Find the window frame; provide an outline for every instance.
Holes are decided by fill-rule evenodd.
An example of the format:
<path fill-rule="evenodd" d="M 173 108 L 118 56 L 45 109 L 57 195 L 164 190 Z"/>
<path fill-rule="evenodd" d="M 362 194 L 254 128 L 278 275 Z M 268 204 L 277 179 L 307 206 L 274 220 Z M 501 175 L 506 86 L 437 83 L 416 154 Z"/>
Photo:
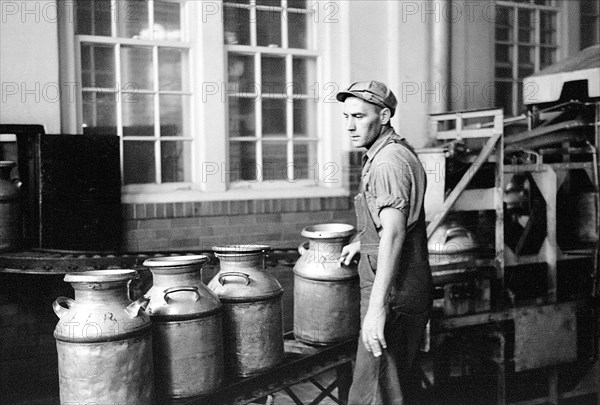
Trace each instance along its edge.
<path fill-rule="evenodd" d="M 289 48 L 287 12 L 291 9 L 293 13 L 306 15 L 308 21 L 314 20 L 315 9 L 309 7 L 302 9 L 288 8 L 286 0 L 280 1 L 279 5 L 258 5 L 255 0 L 249 0 L 249 5 L 235 3 L 223 4 L 223 8 L 248 10 L 249 26 L 249 44 L 224 44 L 225 54 L 228 62 L 230 55 L 248 56 L 253 58 L 255 84 L 262 85 L 262 58 L 267 57 L 276 57 L 284 59 L 286 94 L 275 95 L 263 92 L 261 87 L 261 93 L 233 92 L 227 94 L 227 115 L 229 119 L 231 98 L 255 99 L 255 136 L 232 136 L 229 127 L 227 145 L 230 149 L 232 142 L 255 144 L 256 172 L 256 180 L 227 181 L 231 189 L 252 188 L 275 188 L 287 183 L 298 185 L 312 185 L 319 180 L 318 174 L 319 164 L 321 160 L 323 144 L 321 132 L 317 130 L 315 135 L 308 134 L 302 137 L 295 136 L 293 126 L 294 112 L 292 103 L 298 100 L 317 101 L 314 94 L 310 94 L 310 90 L 306 94 L 300 95 L 294 94 L 293 89 L 289 84 L 293 82 L 292 70 L 294 57 L 304 58 L 314 63 L 315 83 L 306 83 L 310 89 L 318 85 L 321 60 L 321 56 L 316 46 L 317 40 L 317 24 L 313 22 L 309 23 L 307 29 L 307 48 Z M 263 136 L 262 125 L 262 104 L 265 100 L 281 99 L 288 101 L 285 105 L 286 113 L 285 136 Z M 258 20 L 257 11 L 274 11 L 281 12 L 281 46 L 273 47 L 258 45 L 257 30 Z M 265 165 L 262 152 L 265 144 L 279 144 L 286 147 L 286 179 L 274 180 L 265 178 Z M 308 178 L 294 179 L 294 149 L 297 145 L 313 145 L 316 149 L 315 163 L 311 164 L 310 159 L 306 168 Z M 317 129 L 321 118 L 318 108 L 315 108 L 313 127 Z M 231 168 L 232 163 L 228 149 L 228 164 Z M 307 150 L 309 157 L 311 151 Z"/>
<path fill-rule="evenodd" d="M 511 102 L 510 111 L 505 111 L 506 117 L 517 116 L 521 113 L 522 100 L 519 100 L 519 95 L 523 85 L 523 77 L 519 77 L 519 48 L 524 46 L 533 47 L 534 51 L 532 74 L 540 70 L 541 64 L 541 48 L 554 49 L 554 62 L 558 60 L 563 47 L 562 26 L 563 9 L 557 0 L 548 0 L 552 5 L 544 5 L 536 4 L 536 0 L 531 0 L 527 3 L 514 0 L 497 0 L 495 4 L 496 10 L 496 17 L 494 23 L 494 100 L 497 105 L 498 83 L 511 83 Z M 542 44 L 540 39 L 541 27 L 541 12 L 550 12 L 554 13 L 556 24 L 555 37 L 555 44 Z M 512 37 L 507 40 L 497 40 L 497 33 L 498 19 L 497 14 L 498 6 L 507 9 L 512 13 Z M 526 10 L 533 11 L 533 41 L 523 42 L 519 40 L 519 10 Z M 497 58 L 496 49 L 498 45 L 510 46 L 512 62 L 500 63 Z M 511 68 L 511 79 L 498 76 L 495 70 L 500 67 Z M 522 97 L 526 96 L 523 91 Z"/>
<path fill-rule="evenodd" d="M 581 0 L 580 5 L 580 12 L 579 16 L 581 21 L 580 30 L 580 49 L 584 49 L 590 46 L 596 45 L 600 44 L 600 0 Z M 584 37 L 583 32 L 586 27 L 583 23 L 584 17 L 586 17 L 591 21 L 593 21 L 593 34 L 591 34 L 595 37 L 589 40 L 583 40 Z M 595 3 L 595 13 L 592 14 L 584 12 L 582 5 L 582 3 L 587 1 Z"/>
<path fill-rule="evenodd" d="M 266 182 L 259 187 L 249 182 L 232 187 L 228 181 L 228 146 L 227 119 L 224 87 L 227 80 L 225 63 L 227 55 L 222 39 L 224 32 L 222 0 L 209 3 L 216 8 L 203 8 L 203 2 L 184 0 L 166 0 L 187 3 L 188 40 L 191 45 L 189 62 L 190 66 L 191 99 L 192 113 L 190 125 L 196 142 L 193 148 L 192 179 L 191 183 L 179 183 L 122 185 L 122 203 L 142 203 L 264 199 L 269 198 L 292 198 L 349 196 L 349 173 L 345 165 L 348 142 L 338 139 L 341 134 L 340 124 L 336 119 L 339 114 L 339 103 L 332 103 L 332 90 L 337 82 L 349 82 L 349 75 L 340 60 L 349 60 L 349 46 L 338 47 L 339 42 L 346 43 L 349 26 L 346 19 L 340 19 L 341 24 L 324 24 L 325 19 L 314 27 L 321 39 L 316 45 L 315 52 L 319 53 L 316 74 L 319 82 L 315 92 L 315 100 L 319 100 L 316 112 L 318 119 L 316 132 L 322 143 L 313 176 L 306 184 L 299 181 Z M 82 134 L 80 121 L 82 105 L 76 93 L 82 93 L 77 86 L 80 81 L 75 56 L 76 46 L 73 18 L 68 18 L 69 13 L 59 13 L 58 23 L 60 64 L 59 72 L 61 82 L 68 84 L 61 87 L 61 129 L 63 133 Z M 329 3 L 315 0 L 315 6 L 329 13 L 330 8 L 326 8 Z M 76 0 L 64 0 L 73 9 Z M 332 165 L 336 168 L 334 173 L 326 171 Z M 348 11 L 344 8 L 340 8 L 342 14 Z"/>

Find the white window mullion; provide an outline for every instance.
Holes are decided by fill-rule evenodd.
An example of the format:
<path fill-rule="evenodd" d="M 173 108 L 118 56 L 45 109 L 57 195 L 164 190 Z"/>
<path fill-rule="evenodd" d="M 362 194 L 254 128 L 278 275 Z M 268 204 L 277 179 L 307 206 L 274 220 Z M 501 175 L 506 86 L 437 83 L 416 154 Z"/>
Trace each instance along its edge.
<path fill-rule="evenodd" d="M 76 36 L 75 43 L 74 51 L 75 65 L 75 77 L 78 78 L 74 81 L 82 88 L 78 91 L 76 91 L 76 116 L 75 120 L 76 130 L 77 131 L 73 133 L 80 133 L 80 131 L 83 131 L 83 105 L 82 107 L 83 99 L 83 85 L 82 80 L 81 57 L 81 43 Z"/>
<path fill-rule="evenodd" d="M 153 92 L 153 109 L 154 115 L 153 119 L 154 131 L 154 151 L 155 181 L 158 185 L 162 183 L 162 163 L 161 154 L 160 131 L 160 103 L 159 96 L 158 73 L 158 46 L 154 45 L 152 48 L 152 62 Z M 150 0 L 147 7 L 149 28 L 151 35 L 151 40 L 155 41 L 154 22 L 154 1 Z"/>
<path fill-rule="evenodd" d="M 160 105 L 159 79 L 158 52 L 158 46 L 153 46 L 152 50 L 153 88 L 154 92 L 153 96 L 154 108 L 154 125 L 155 147 L 156 179 L 157 184 L 161 184 L 162 182 L 161 138 Z"/>
<path fill-rule="evenodd" d="M 263 180 L 264 169 L 262 147 L 262 124 L 263 120 L 262 113 L 262 100 L 263 94 L 261 85 L 262 81 L 262 77 L 261 68 L 262 64 L 261 58 L 261 54 L 257 52 L 254 56 L 255 76 L 258 92 L 256 96 L 255 124 L 257 141 L 256 142 L 256 151 L 257 179 Z"/>
<path fill-rule="evenodd" d="M 250 46 L 255 47 L 257 46 L 257 28 L 256 30 L 257 22 L 257 16 L 255 0 L 250 0 L 249 19 L 250 17 Z"/>
<path fill-rule="evenodd" d="M 280 16 L 281 20 L 281 28 L 282 48 L 284 49 L 288 49 L 289 47 L 288 32 L 287 4 L 287 0 L 282 0 L 282 3 L 283 9 Z"/>
<path fill-rule="evenodd" d="M 119 0 L 111 0 L 110 2 L 111 30 L 111 37 L 116 39 L 117 35 L 117 23 L 119 18 L 118 1 Z M 97 34 L 94 30 L 93 35 Z M 95 19 L 94 17 L 94 21 L 95 23 Z"/>
<path fill-rule="evenodd" d="M 294 179 L 294 159 L 293 118 L 294 120 L 293 112 L 294 101 L 293 94 L 293 56 L 288 54 L 285 58 L 286 75 L 286 97 L 287 95 L 286 104 L 286 121 L 287 149 L 287 173 L 288 179 Z"/>
<path fill-rule="evenodd" d="M 511 98 L 512 102 L 510 114 L 513 116 L 517 115 L 518 107 L 518 102 L 517 98 L 518 90 L 518 72 L 519 60 L 518 56 L 519 52 L 519 8 L 515 5 L 513 8 L 513 40 L 514 38 L 513 47 L 513 53 L 512 76 L 512 94 Z"/>

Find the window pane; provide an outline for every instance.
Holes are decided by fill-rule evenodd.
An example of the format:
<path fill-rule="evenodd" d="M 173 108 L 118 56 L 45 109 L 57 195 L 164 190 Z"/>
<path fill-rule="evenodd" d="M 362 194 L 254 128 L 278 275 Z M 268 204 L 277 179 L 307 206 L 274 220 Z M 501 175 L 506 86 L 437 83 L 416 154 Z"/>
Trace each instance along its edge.
<path fill-rule="evenodd" d="M 287 15 L 288 25 L 288 48 L 307 48 L 308 21 L 309 21 L 308 15 L 303 13 L 295 13 L 290 11 Z"/>
<path fill-rule="evenodd" d="M 262 104 L 263 124 L 262 126 L 263 136 L 286 136 L 286 99 L 263 99 Z"/>
<path fill-rule="evenodd" d="M 75 34 L 82 35 L 111 36 L 111 8 L 110 1 L 88 0 L 86 1 L 78 1 L 76 4 L 76 25 Z"/>
<path fill-rule="evenodd" d="M 496 82 L 495 94 L 496 106 L 504 108 L 504 114 L 507 116 L 513 116 L 512 107 L 512 82 Z"/>
<path fill-rule="evenodd" d="M 287 5 L 288 8 L 301 8 L 306 9 L 307 7 L 307 1 L 305 0 L 288 0 Z"/>
<path fill-rule="evenodd" d="M 518 13 L 519 25 L 518 33 L 518 38 L 519 42 L 534 42 L 534 24 L 533 11 L 520 9 Z"/>
<path fill-rule="evenodd" d="M 590 46 L 600 44 L 600 17 L 582 15 L 581 18 L 580 36 L 581 40 L 581 50 Z"/>
<path fill-rule="evenodd" d="M 185 119 L 184 112 L 189 110 L 188 100 L 189 102 L 189 96 L 173 95 L 159 95 L 161 131 L 160 132 L 161 136 L 188 136 L 190 135 Z"/>
<path fill-rule="evenodd" d="M 534 69 L 533 66 L 519 66 L 518 71 L 518 78 L 522 78 L 521 79 L 529 76 L 533 74 L 534 73 Z"/>
<path fill-rule="evenodd" d="M 583 0 L 580 2 L 581 12 L 583 14 L 596 14 L 600 13 L 600 5 L 597 0 Z"/>
<path fill-rule="evenodd" d="M 121 62 L 122 88 L 130 88 L 142 90 L 153 90 L 152 48 L 121 46 Z"/>
<path fill-rule="evenodd" d="M 256 5 L 263 6 L 277 7 L 281 7 L 281 0 L 256 0 Z"/>
<path fill-rule="evenodd" d="M 155 163 L 154 158 L 155 154 L 153 142 L 147 142 L 125 141 L 123 145 L 124 184 L 152 183 L 156 183 L 156 178 Z"/>
<path fill-rule="evenodd" d="M 524 82 L 521 81 L 517 82 L 517 105 L 520 110 L 515 112 L 515 116 L 521 113 L 521 110 L 524 110 L 523 97 L 523 83 Z"/>
<path fill-rule="evenodd" d="M 306 144 L 294 144 L 294 179 L 306 179 L 318 181 L 319 174 L 317 171 L 317 143 L 310 143 Z"/>
<path fill-rule="evenodd" d="M 281 47 L 281 11 L 274 11 L 256 10 L 256 16 L 257 46 Z"/>
<path fill-rule="evenodd" d="M 240 4 L 249 5 L 250 1 L 251 0 L 226 0 L 224 3 Z"/>
<path fill-rule="evenodd" d="M 253 142 L 231 142 L 229 150 L 230 163 L 229 164 L 230 182 L 237 182 L 245 180 L 249 181 L 253 181 L 257 180 L 256 144 Z"/>
<path fill-rule="evenodd" d="M 496 67 L 495 72 L 495 76 L 498 78 L 506 78 L 511 79 L 512 77 L 512 68 L 510 67 Z"/>
<path fill-rule="evenodd" d="M 83 123 L 84 127 L 92 128 L 95 127 L 113 127 L 116 135 L 116 93 L 104 93 L 93 91 L 89 92 L 85 90 L 82 94 L 82 105 Z"/>
<path fill-rule="evenodd" d="M 229 54 L 228 67 L 228 90 L 232 92 L 237 92 L 250 93 L 254 94 L 258 93 L 254 75 L 254 58 L 253 56 Z"/>
<path fill-rule="evenodd" d="M 496 27 L 496 41 L 512 41 L 512 28 L 498 27 Z"/>
<path fill-rule="evenodd" d="M 118 0 L 115 9 L 116 13 L 117 31 L 117 36 L 129 38 L 150 39 L 152 38 L 152 33 L 149 28 L 148 13 L 148 4 L 146 1 L 132 0 Z"/>
<path fill-rule="evenodd" d="M 255 112 L 256 100 L 251 98 L 228 97 L 229 105 L 229 137 L 255 137 Z"/>
<path fill-rule="evenodd" d="M 161 180 L 163 183 L 174 182 L 187 182 L 191 181 L 191 153 L 190 142 L 184 141 L 172 141 L 168 142 L 161 142 Z"/>
<path fill-rule="evenodd" d="M 287 170 L 288 165 L 287 162 L 287 143 L 263 143 L 263 181 L 267 181 L 284 180 L 288 179 Z"/>
<path fill-rule="evenodd" d="M 233 7 L 224 7 L 224 43 L 227 45 L 250 45 L 250 14 L 248 9 Z"/>
<path fill-rule="evenodd" d="M 159 88 L 161 90 L 183 90 L 182 65 L 182 58 L 183 54 L 182 51 L 175 49 L 163 48 L 158 48 Z"/>
<path fill-rule="evenodd" d="M 123 113 L 123 132 L 124 136 L 154 136 L 154 95 L 134 93 L 122 93 L 123 101 L 122 105 Z"/>
<path fill-rule="evenodd" d="M 296 99 L 294 102 L 294 106 L 293 110 L 294 114 L 294 120 L 293 118 L 294 127 L 293 131 L 294 137 L 304 137 L 308 136 L 315 137 L 317 136 L 316 125 L 316 117 L 317 103 L 313 100 L 310 99 L 306 100 L 300 100 Z"/>
<path fill-rule="evenodd" d="M 496 9 L 495 21 L 497 26 L 508 27 L 513 27 L 513 13 L 512 9 L 500 6 L 497 6 Z"/>
<path fill-rule="evenodd" d="M 518 60 L 519 66 L 529 66 L 533 68 L 535 56 L 535 48 L 533 47 L 523 46 L 519 46 L 518 51 Z"/>
<path fill-rule="evenodd" d="M 314 61 L 309 59 L 299 58 L 294 57 L 292 64 L 293 86 L 293 94 L 304 95 L 310 94 L 309 93 L 310 88 L 315 84 L 315 80 L 312 76 L 309 81 L 308 72 L 314 72 Z"/>
<path fill-rule="evenodd" d="M 499 63 L 512 63 L 513 59 L 513 46 L 510 45 L 496 44 L 495 48 L 496 58 L 496 62 Z"/>
<path fill-rule="evenodd" d="M 286 95 L 285 65 L 285 59 L 281 58 L 268 57 L 262 56 L 262 79 L 261 88 L 263 94 L 271 94 Z"/>
<path fill-rule="evenodd" d="M 540 42 L 543 44 L 553 45 L 556 44 L 556 13 L 540 11 L 540 30 L 541 28 L 540 37 Z"/>
<path fill-rule="evenodd" d="M 81 44 L 81 60 L 82 82 L 84 87 L 107 88 L 114 88 L 116 80 L 115 77 L 115 72 L 114 49 L 112 45 L 99 45 Z"/>
<path fill-rule="evenodd" d="M 181 41 L 181 25 L 180 4 L 155 1 L 154 4 L 154 39 L 158 40 Z"/>
<path fill-rule="evenodd" d="M 541 49 L 540 47 L 540 68 L 542 69 L 552 64 L 556 61 L 556 49 L 552 48 L 546 48 L 542 47 Z"/>

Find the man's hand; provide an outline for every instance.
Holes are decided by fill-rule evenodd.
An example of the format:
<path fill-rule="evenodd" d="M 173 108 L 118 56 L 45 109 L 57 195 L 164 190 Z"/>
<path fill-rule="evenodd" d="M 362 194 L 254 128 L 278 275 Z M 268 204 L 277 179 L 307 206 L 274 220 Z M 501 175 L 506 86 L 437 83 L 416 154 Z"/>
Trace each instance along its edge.
<path fill-rule="evenodd" d="M 379 357 L 387 346 L 384 335 L 384 328 L 386 317 L 386 311 L 384 307 L 370 305 L 365 315 L 362 327 L 361 337 L 366 350 L 373 353 L 374 357 Z"/>
<path fill-rule="evenodd" d="M 360 241 L 356 241 L 347 245 L 343 247 L 340 258 L 339 257 L 339 262 L 347 266 L 351 263 L 352 259 L 360 252 Z"/>

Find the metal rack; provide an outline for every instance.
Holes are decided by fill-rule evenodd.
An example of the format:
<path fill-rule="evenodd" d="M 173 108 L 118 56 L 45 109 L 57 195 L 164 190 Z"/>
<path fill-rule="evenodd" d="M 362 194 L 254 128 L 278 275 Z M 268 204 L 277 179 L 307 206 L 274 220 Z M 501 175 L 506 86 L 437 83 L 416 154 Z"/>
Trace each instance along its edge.
<path fill-rule="evenodd" d="M 437 203 L 437 211 L 429 216 L 428 237 L 439 226 L 448 214 L 467 211 L 494 211 L 493 249 L 487 256 L 441 269 L 433 268 L 435 274 L 446 273 L 443 283 L 453 282 L 452 273 L 476 272 L 492 266 L 495 272 L 495 283 L 491 290 L 492 304 L 490 311 L 470 313 L 458 316 L 435 316 L 431 328 L 434 355 L 444 359 L 444 353 L 435 353 L 452 339 L 470 341 L 470 347 L 477 347 L 483 333 L 491 348 L 485 352 L 486 360 L 496 365 L 495 399 L 498 404 L 513 402 L 523 404 L 549 403 L 558 404 L 561 399 L 595 393 L 599 404 L 600 366 L 598 362 L 599 310 L 597 291 L 598 240 L 590 247 L 562 251 L 557 240 L 557 195 L 562 184 L 572 171 L 584 171 L 594 189 L 596 226 L 598 222 L 598 171 L 597 152 L 600 103 L 596 103 L 595 143 L 582 150 L 586 157 L 583 161 L 570 161 L 569 135 L 552 133 L 574 127 L 571 121 L 538 127 L 530 119 L 528 130 L 519 136 L 503 136 L 503 110 L 493 109 L 431 115 L 431 134 L 438 147 L 446 148 L 447 159 L 456 158 L 456 145 L 463 145 L 462 160 L 471 164 L 459 180 L 441 195 L 448 195 Z M 507 185 L 516 175 L 525 177 L 537 196 L 536 215 L 529 215 L 515 244 L 511 246 L 507 242 L 504 196 Z M 559 299 L 559 264 L 582 259 L 590 261 L 590 292 Z M 536 265 L 545 267 L 545 289 L 532 300 L 515 301 L 515 296 L 508 288 L 507 270 L 513 276 L 519 272 L 527 272 Z M 515 401 L 509 394 L 508 376 L 543 369 L 547 376 L 547 389 L 544 395 Z M 558 388 L 562 367 L 567 364 L 578 364 L 590 371 L 580 378 L 579 384 L 566 390 Z M 537 154 L 528 150 L 532 145 L 539 146 L 551 142 L 563 142 L 563 160 L 549 163 Z M 534 155 L 534 161 L 505 164 L 507 150 L 511 152 L 520 151 Z M 594 352 L 582 357 L 576 344 L 585 340 L 590 341 Z M 473 180 L 487 176 L 487 187 L 468 187 Z M 438 365 L 436 379 L 445 380 L 444 367 Z M 576 325 L 583 320 L 592 321 L 595 326 L 587 329 L 582 325 Z M 528 249 L 524 248 L 531 239 L 538 239 Z M 579 122 L 577 127 L 582 128 L 587 124 Z M 481 170 L 486 164 L 489 170 Z"/>

